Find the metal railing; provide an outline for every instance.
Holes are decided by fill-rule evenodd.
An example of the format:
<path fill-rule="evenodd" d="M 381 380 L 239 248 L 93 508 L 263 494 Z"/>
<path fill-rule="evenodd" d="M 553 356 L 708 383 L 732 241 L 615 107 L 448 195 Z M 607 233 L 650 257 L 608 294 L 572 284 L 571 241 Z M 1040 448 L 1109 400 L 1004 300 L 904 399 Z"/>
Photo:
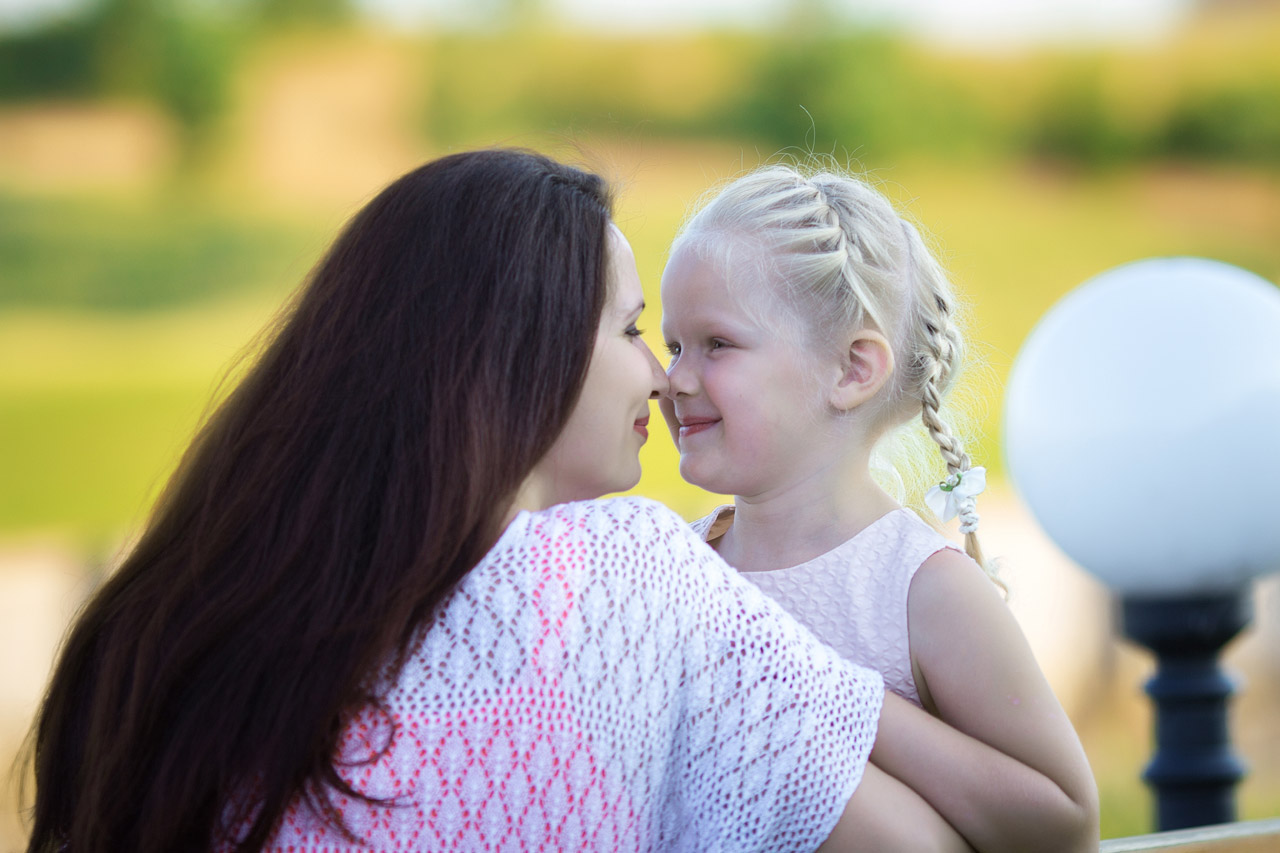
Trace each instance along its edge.
<path fill-rule="evenodd" d="M 1148 853 L 1152 851 L 1175 851 L 1179 853 L 1277 853 L 1280 849 L 1280 817 L 1262 820 L 1238 822 L 1107 840 L 1101 842 L 1100 853 Z"/>

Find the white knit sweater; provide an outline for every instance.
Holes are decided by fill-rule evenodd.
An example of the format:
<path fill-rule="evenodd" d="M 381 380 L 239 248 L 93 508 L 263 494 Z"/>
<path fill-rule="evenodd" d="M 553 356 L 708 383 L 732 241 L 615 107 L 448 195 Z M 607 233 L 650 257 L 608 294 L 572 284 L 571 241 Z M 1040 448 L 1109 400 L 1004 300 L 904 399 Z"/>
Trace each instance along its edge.
<path fill-rule="evenodd" d="M 827 837 L 860 779 L 873 742 L 884 689 L 880 676 L 844 661 L 728 567 L 674 513 L 649 500 L 628 498 L 563 505 L 517 516 L 491 551 L 448 598 L 411 647 L 407 663 L 394 679 L 382 673 L 383 712 L 370 708 L 345 727 L 338 771 L 358 792 L 386 801 L 385 806 L 334 794 L 332 801 L 360 843 L 354 845 L 299 798 L 289 810 L 268 849 L 283 851 L 414 850 L 811 850 Z"/>

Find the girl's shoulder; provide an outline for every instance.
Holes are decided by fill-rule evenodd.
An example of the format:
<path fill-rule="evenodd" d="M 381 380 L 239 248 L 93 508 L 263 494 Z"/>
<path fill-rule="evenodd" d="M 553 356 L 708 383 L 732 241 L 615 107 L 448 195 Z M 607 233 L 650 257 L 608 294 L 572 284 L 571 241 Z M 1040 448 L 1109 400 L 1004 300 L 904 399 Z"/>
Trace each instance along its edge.
<path fill-rule="evenodd" d="M 960 545 L 946 536 L 943 532 L 926 521 L 911 508 L 902 507 L 885 515 L 853 538 L 892 554 L 895 560 L 910 563 L 917 567 L 940 552 L 966 560 L 970 559 L 963 551 Z"/>

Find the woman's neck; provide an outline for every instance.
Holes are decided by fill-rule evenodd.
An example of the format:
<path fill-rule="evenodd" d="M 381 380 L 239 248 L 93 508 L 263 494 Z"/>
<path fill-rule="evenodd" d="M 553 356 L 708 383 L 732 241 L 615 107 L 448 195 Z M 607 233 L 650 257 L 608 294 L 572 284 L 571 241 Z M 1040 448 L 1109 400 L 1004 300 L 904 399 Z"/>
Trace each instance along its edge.
<path fill-rule="evenodd" d="M 715 543 L 716 549 L 728 563 L 745 572 L 780 569 L 803 563 L 835 548 L 899 505 L 871 477 L 866 456 L 843 464 L 832 464 L 782 488 L 756 496 L 735 496 L 735 513 L 732 527 Z"/>

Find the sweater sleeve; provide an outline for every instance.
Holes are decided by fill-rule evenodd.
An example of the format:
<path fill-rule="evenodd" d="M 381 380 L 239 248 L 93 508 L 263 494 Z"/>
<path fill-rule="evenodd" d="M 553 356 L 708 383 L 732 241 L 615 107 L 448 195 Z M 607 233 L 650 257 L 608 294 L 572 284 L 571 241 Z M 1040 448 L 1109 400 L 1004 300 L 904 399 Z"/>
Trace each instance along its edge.
<path fill-rule="evenodd" d="M 597 542 L 618 541 L 616 558 L 599 561 L 622 575 L 620 586 L 650 605 L 645 629 L 669 645 L 680 671 L 665 688 L 676 705 L 670 741 L 669 791 L 663 835 L 678 847 L 733 850 L 811 850 L 827 838 L 860 780 L 874 740 L 884 689 L 880 675 L 845 661 L 726 564 L 676 516 L 661 505 L 638 498 L 607 502 L 612 507 L 599 520 L 613 531 L 599 531 Z"/>

